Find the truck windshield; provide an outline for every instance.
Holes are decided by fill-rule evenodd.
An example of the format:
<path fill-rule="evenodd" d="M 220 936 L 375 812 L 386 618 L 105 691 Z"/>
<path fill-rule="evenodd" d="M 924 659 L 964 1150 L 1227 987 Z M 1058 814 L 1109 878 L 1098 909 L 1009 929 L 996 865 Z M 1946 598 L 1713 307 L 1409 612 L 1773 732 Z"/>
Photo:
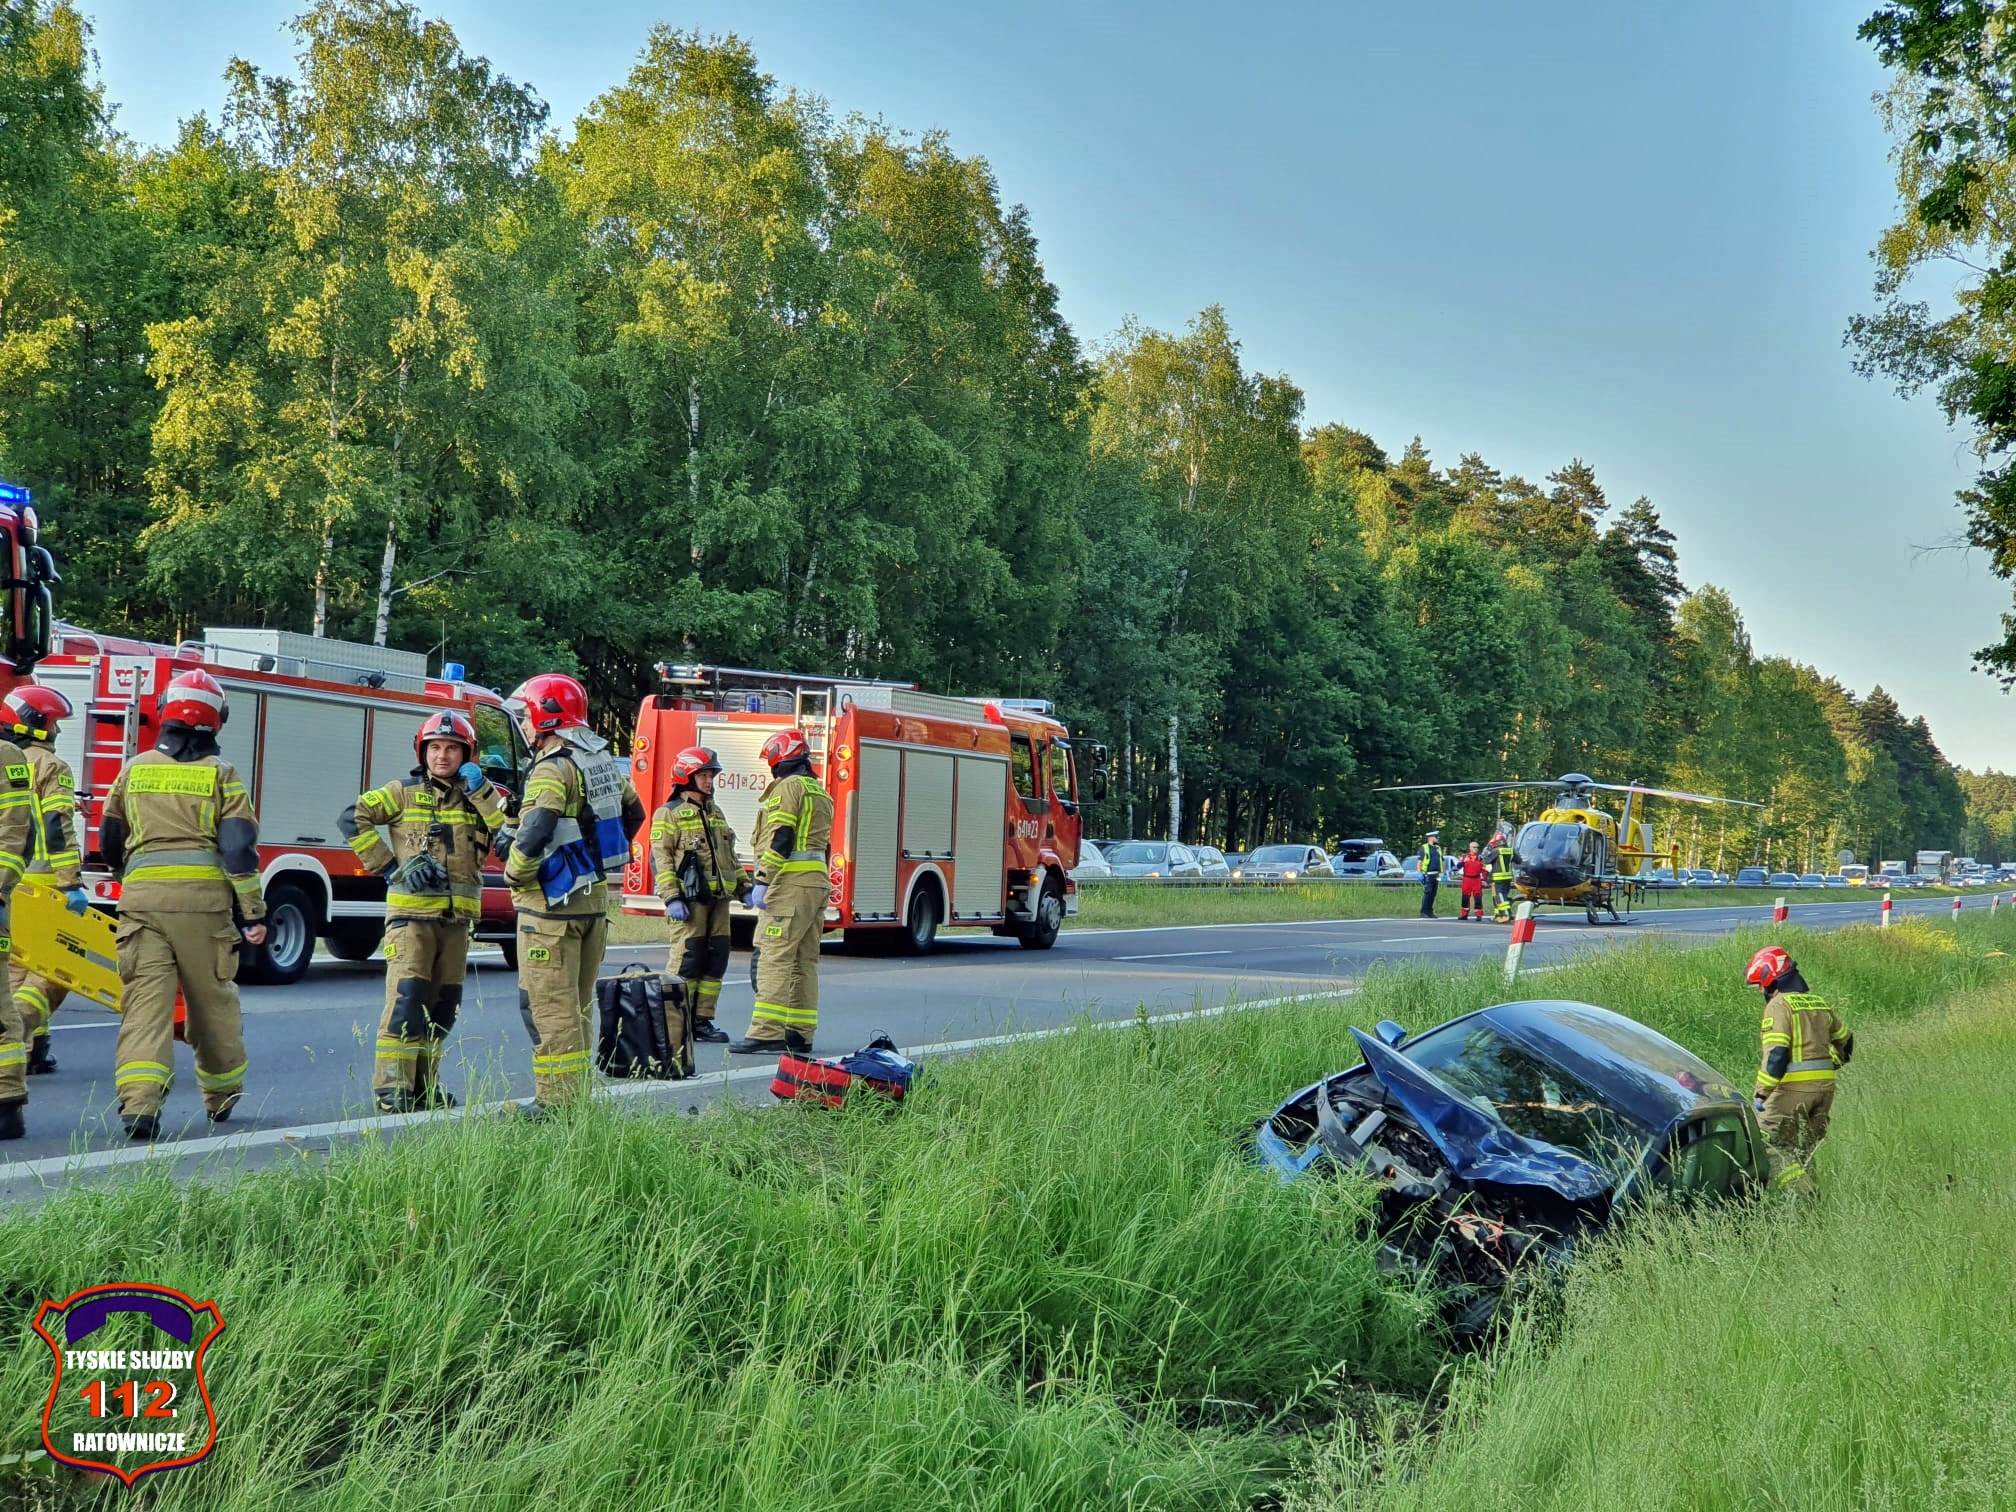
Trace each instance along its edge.
<path fill-rule="evenodd" d="M 1067 800 L 1076 798 L 1075 783 L 1071 750 L 1062 740 L 1052 742 L 1050 749 L 1050 785 L 1053 795 Z"/>

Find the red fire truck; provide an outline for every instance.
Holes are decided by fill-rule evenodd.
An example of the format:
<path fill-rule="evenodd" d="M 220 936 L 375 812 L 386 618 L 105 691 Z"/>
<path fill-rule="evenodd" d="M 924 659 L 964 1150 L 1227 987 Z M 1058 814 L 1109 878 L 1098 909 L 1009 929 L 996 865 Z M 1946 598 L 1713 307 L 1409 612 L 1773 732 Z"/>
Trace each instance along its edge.
<path fill-rule="evenodd" d="M 117 908 L 118 886 L 96 857 L 103 798 L 125 760 L 156 741 L 158 695 L 177 672 L 200 667 L 218 678 L 229 698 L 229 717 L 219 737 L 220 749 L 246 779 L 257 812 L 268 932 L 264 946 L 248 948 L 244 978 L 272 983 L 294 982 L 305 972 L 318 937 L 341 959 L 364 960 L 377 948 L 383 933 L 384 883 L 363 871 L 338 829 L 338 816 L 363 790 L 414 768 L 414 739 L 426 715 L 447 707 L 469 714 L 479 734 L 478 762 L 501 788 L 516 794 L 529 757 L 496 692 L 465 682 L 453 663 L 431 678 L 420 654 L 265 629 L 213 628 L 200 640 L 173 646 L 104 636 L 59 623 L 33 678 L 65 694 L 76 712 L 60 728 L 55 747 L 76 772 L 87 886 L 99 908 Z M 514 915 L 498 869 L 491 861 L 477 934 L 515 953 Z"/>
<path fill-rule="evenodd" d="M 1048 949 L 1078 902 L 1070 871 L 1077 863 L 1081 833 L 1079 775 L 1072 741 L 1045 703 L 936 696 L 908 684 L 702 666 L 659 666 L 664 691 L 642 700 L 632 752 L 632 781 L 649 811 L 668 798 L 666 770 L 677 751 L 696 744 L 714 749 L 722 767 L 715 794 L 738 839 L 744 865 L 752 866 L 757 801 L 770 776 L 758 752 L 772 732 L 795 725 L 804 731 L 835 808 L 828 928 L 839 927 L 852 944 L 893 943 L 912 953 L 928 952 L 940 927 L 985 927 L 1034 949 Z M 625 911 L 657 914 L 647 835 L 634 840 L 624 882 Z M 1104 750 L 1091 748 L 1096 769 Z"/>

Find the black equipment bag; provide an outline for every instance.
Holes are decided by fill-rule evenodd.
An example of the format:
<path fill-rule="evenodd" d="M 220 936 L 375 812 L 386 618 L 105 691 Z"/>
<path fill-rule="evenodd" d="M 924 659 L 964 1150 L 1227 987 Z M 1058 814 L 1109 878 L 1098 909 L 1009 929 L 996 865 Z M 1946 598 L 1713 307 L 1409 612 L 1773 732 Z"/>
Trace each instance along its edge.
<path fill-rule="evenodd" d="M 664 979 L 648 968 L 634 963 L 615 976 L 600 979 L 595 987 L 598 1012 L 596 1064 L 604 1074 L 613 1078 L 683 1079 L 695 1074 L 692 1006 L 681 982 Z"/>

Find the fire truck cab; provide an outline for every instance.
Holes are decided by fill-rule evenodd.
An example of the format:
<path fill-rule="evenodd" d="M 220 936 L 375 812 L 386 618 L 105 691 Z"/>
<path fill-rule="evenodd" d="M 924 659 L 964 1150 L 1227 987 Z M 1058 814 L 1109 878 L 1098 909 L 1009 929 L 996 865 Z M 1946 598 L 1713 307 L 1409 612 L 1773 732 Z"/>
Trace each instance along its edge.
<path fill-rule="evenodd" d="M 670 796 L 666 770 L 679 750 L 696 744 L 714 749 L 722 767 L 714 795 L 735 833 L 744 868 L 753 868 L 758 799 L 771 778 L 759 750 L 774 732 L 795 725 L 808 736 L 814 765 L 835 803 L 827 924 L 856 945 L 892 944 L 912 954 L 929 951 L 940 928 L 983 927 L 1033 949 L 1048 949 L 1079 900 L 1069 872 L 1077 864 L 1081 834 L 1079 780 L 1073 743 L 1046 703 L 952 697 L 921 692 L 915 685 L 698 665 L 659 666 L 664 691 L 643 699 L 632 749 L 632 782 L 651 813 Z M 625 911 L 658 914 L 647 831 L 634 839 L 623 885 Z"/>
<path fill-rule="evenodd" d="M 76 773 L 80 836 L 86 859 L 85 885 L 97 907 L 116 910 L 119 888 L 97 853 L 104 798 L 125 761 L 158 738 L 158 697 L 174 674 L 197 667 L 212 673 L 226 690 L 230 710 L 218 746 L 245 779 L 256 811 L 268 932 L 263 946 L 247 947 L 241 978 L 271 983 L 291 983 L 304 975 L 319 937 L 339 959 L 365 960 L 378 948 L 384 928 L 384 884 L 363 870 L 338 828 L 339 815 L 363 791 L 415 768 L 414 740 L 425 717 L 446 707 L 469 714 L 479 735 L 478 763 L 506 794 L 518 794 L 530 757 L 497 692 L 463 681 L 457 665 L 432 678 L 421 654 L 258 628 L 214 628 L 175 647 L 97 634 L 59 623 L 52 646 L 35 667 L 34 680 L 64 693 L 75 711 L 57 732 L 56 749 Z M 510 962 L 515 946 L 515 916 L 498 867 L 489 863 L 476 937 L 501 943 Z"/>

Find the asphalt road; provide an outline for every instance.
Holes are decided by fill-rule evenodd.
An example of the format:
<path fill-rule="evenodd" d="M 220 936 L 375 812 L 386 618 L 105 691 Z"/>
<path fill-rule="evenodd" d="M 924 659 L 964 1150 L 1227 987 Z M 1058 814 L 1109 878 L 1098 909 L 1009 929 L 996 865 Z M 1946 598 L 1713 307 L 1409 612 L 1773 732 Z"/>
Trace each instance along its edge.
<path fill-rule="evenodd" d="M 1057 1028 L 1078 1021 L 1173 1013 L 1335 992 L 1351 985 L 1376 961 L 1404 956 L 1459 964 L 1504 953 L 1507 930 L 1445 917 L 1432 921 L 1410 918 L 1066 932 L 1048 953 L 984 935 L 944 935 L 929 959 L 854 956 L 830 942 L 822 958 L 819 1053 L 842 1053 L 884 1032 L 911 1051 L 971 1049 L 998 1036 Z M 373 1046 L 383 995 L 383 963 L 349 964 L 319 958 L 300 984 L 242 991 L 249 1070 L 245 1100 L 215 1136 L 204 1122 L 187 1049 L 178 1047 L 177 1083 L 166 1107 L 165 1129 L 187 1157 L 263 1164 L 280 1154 L 318 1150 L 365 1127 L 402 1126 L 419 1120 L 378 1120 L 370 1113 Z M 123 1137 L 111 1083 L 117 1017 L 89 1006 L 59 1010 L 52 1037 L 59 1071 L 31 1079 L 27 1138 L 6 1147 L 0 1170 L 0 1199 L 42 1194 L 77 1176 L 127 1167 L 143 1154 Z M 530 1096 L 529 1045 L 517 1010 L 516 981 L 492 949 L 473 952 L 465 1008 L 450 1045 L 443 1083 L 476 1104 Z M 1644 910 L 1630 924 L 1590 926 L 1571 915 L 1544 917 L 1525 958 L 1528 967 L 1644 935 L 1708 936 L 1768 918 L 1769 906 Z M 613 1095 L 648 1095 L 690 1104 L 723 1094 L 762 1095 L 773 1062 L 728 1057 L 721 1046 L 701 1046 L 698 1082 L 614 1085 Z M 1819 928 L 1876 918 L 1878 899 L 1797 904 L 1795 922 Z M 723 998 L 720 1022 L 739 1035 L 751 1000 L 746 954 L 737 952 Z M 608 970 L 634 961 L 661 968 L 663 947 L 619 946 L 611 949 Z M 1945 916 L 1948 899 L 1899 900 L 1896 912 Z"/>

